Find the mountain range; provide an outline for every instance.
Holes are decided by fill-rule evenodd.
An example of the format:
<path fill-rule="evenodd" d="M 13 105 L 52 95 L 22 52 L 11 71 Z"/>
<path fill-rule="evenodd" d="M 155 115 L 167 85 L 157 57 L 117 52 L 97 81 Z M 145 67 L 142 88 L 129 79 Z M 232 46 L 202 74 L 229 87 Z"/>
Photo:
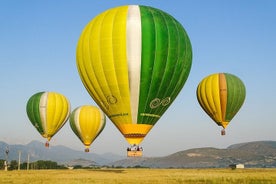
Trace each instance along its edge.
<path fill-rule="evenodd" d="M 208 147 L 204 148 L 196 148 L 178 152 L 164 157 L 144 158 L 142 157 L 133 159 L 131 158 L 114 162 L 112 165 L 116 167 L 118 166 L 127 167 L 133 167 L 138 166 L 142 167 L 159 168 L 224 168 L 234 164 L 243 164 L 247 167 L 276 167 L 276 141 L 260 141 L 256 142 L 252 142 L 237 144 L 232 145 L 225 149 L 220 149 Z"/>
<path fill-rule="evenodd" d="M 14 160 L 18 160 L 20 150 L 21 154 L 21 162 L 27 162 L 27 158 L 29 154 L 29 161 L 31 162 L 39 160 L 49 160 L 54 161 L 60 164 L 66 164 L 70 165 L 70 163 L 74 163 L 77 165 L 82 165 L 86 166 L 90 161 L 94 165 L 105 165 L 111 162 L 122 159 L 125 157 L 110 153 L 106 153 L 102 155 L 97 154 L 89 152 L 79 151 L 61 145 L 55 146 L 50 146 L 49 148 L 45 148 L 44 143 L 37 141 L 32 141 L 28 144 L 24 145 L 15 144 L 17 145 L 9 145 L 6 143 L 0 141 L 0 159 L 5 159 L 6 155 L 5 150 L 9 149 L 8 158 L 9 161 Z M 77 160 L 79 160 L 79 164 L 76 163 Z M 86 160 L 86 163 L 83 161 Z"/>
<path fill-rule="evenodd" d="M 28 153 L 29 154 L 30 162 L 38 160 L 50 160 L 58 162 L 59 164 L 88 166 L 93 165 L 105 165 L 115 167 L 135 167 L 166 168 L 216 168 L 227 167 L 232 164 L 243 164 L 247 167 L 276 167 L 276 141 L 260 141 L 236 144 L 230 146 L 225 149 L 211 148 L 213 147 L 197 148 L 177 152 L 163 157 L 146 157 L 128 158 L 110 153 L 100 155 L 93 153 L 86 153 L 81 151 L 77 151 L 64 146 L 52 146 L 48 149 L 45 148 L 43 143 L 37 141 L 33 141 L 26 145 L 9 145 L 6 143 L 0 141 L 0 153 L 0 159 L 5 159 L 6 156 L 5 151 L 9 146 L 8 160 L 18 160 L 18 153 L 20 150 L 21 154 L 22 162 L 26 162 Z"/>

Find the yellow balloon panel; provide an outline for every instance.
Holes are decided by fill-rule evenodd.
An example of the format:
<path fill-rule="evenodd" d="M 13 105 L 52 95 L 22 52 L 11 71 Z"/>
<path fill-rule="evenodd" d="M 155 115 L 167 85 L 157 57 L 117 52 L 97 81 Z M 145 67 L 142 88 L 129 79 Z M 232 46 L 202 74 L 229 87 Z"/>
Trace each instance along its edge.
<path fill-rule="evenodd" d="M 47 101 L 47 109 L 46 114 L 47 112 L 46 119 L 46 127 L 45 132 L 48 139 L 50 139 L 63 125 L 66 121 L 69 115 L 69 108 L 67 99 L 63 96 L 60 95 L 56 93 L 53 93 L 49 92 L 51 93 L 46 93 L 44 94 L 48 94 Z"/>

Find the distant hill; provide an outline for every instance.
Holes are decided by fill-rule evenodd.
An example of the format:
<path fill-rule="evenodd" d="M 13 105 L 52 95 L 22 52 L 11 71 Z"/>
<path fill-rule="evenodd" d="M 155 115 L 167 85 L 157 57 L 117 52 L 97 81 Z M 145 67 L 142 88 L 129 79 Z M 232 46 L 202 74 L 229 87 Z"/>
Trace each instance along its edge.
<path fill-rule="evenodd" d="M 257 141 L 255 142 L 244 143 L 236 144 L 232 145 L 227 148 L 230 149 L 237 149 L 246 151 L 250 152 L 254 152 L 256 154 L 267 155 L 271 155 L 276 156 L 276 141 Z"/>
<path fill-rule="evenodd" d="M 133 167 L 137 166 L 155 168 L 216 168 L 227 167 L 231 164 L 238 164 L 240 163 L 245 165 L 245 167 L 276 167 L 276 141 L 259 141 L 257 142 L 253 142 L 237 144 L 229 146 L 227 149 L 218 149 L 209 147 L 205 148 L 199 148 L 182 151 L 163 157 L 159 157 L 149 158 L 145 157 L 139 158 L 130 158 L 118 161 L 111 164 L 114 166 Z"/>
<path fill-rule="evenodd" d="M 38 141 L 33 141 L 26 145 L 9 145 L 4 142 L 0 142 L 0 159 L 5 159 L 5 151 L 8 145 L 9 149 L 8 160 L 18 160 L 18 152 L 21 151 L 21 162 L 26 161 L 29 153 L 30 158 L 30 162 L 40 160 L 49 160 L 57 162 L 60 164 L 66 164 L 70 165 L 70 162 L 79 165 L 86 165 L 92 163 L 95 165 L 104 165 L 117 160 L 124 158 L 124 157 L 113 154 L 113 155 L 109 154 L 105 155 L 100 155 L 93 153 L 86 153 L 83 151 L 77 151 L 64 146 L 50 146 L 49 148 L 45 148 L 43 143 Z M 79 159 L 82 161 L 79 163 L 73 162 Z M 83 160 L 87 160 L 86 164 Z"/>
<path fill-rule="evenodd" d="M 50 146 L 49 148 L 45 148 L 43 143 L 37 141 L 33 141 L 26 145 L 9 145 L 6 143 L 0 141 L 0 159 L 5 159 L 5 152 L 7 145 L 9 148 L 9 161 L 14 160 L 18 160 L 18 152 L 21 151 L 21 162 L 26 162 L 28 153 L 30 156 L 30 162 L 40 160 L 49 160 L 70 166 L 79 165 L 83 166 L 100 165 L 107 165 L 117 167 L 133 167 L 137 166 L 155 168 L 216 168 L 227 167 L 231 164 L 236 164 L 240 163 L 245 165 L 245 167 L 276 167 L 276 141 L 261 141 L 235 144 L 230 146 L 225 149 L 219 149 L 210 147 L 190 149 L 174 153 L 170 155 L 162 157 L 152 157 L 128 158 L 110 153 L 100 155 L 92 153 L 86 153 L 82 151 L 77 151 L 64 146 Z"/>

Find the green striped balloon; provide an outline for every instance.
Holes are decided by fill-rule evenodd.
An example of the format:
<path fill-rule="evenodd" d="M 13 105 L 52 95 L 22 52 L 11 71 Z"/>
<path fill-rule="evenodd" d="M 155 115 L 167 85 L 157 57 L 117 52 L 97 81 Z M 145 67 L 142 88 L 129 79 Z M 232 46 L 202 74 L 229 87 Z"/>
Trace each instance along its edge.
<path fill-rule="evenodd" d="M 238 112 L 242 106 L 245 100 L 246 94 L 246 89 L 244 83 L 236 76 L 232 74 L 228 73 L 216 73 L 210 75 L 206 77 L 198 84 L 197 91 L 197 98 L 199 103 L 205 112 L 220 126 L 226 128 L 230 122 Z M 224 135 L 225 131 L 223 130 L 222 134 Z"/>
<path fill-rule="evenodd" d="M 39 92 L 30 97 L 30 98 L 27 103 L 26 109 L 27 113 L 29 119 L 33 125 L 41 135 L 49 141 L 58 131 L 65 123 L 69 117 L 70 111 L 70 103 L 68 99 L 63 95 L 55 92 Z M 48 142 L 47 141 L 46 146 L 48 146 Z"/>
<path fill-rule="evenodd" d="M 77 48 L 77 65 L 80 77 L 84 85 L 89 93 L 95 101 L 107 115 L 124 136 L 130 144 L 139 144 L 154 125 L 160 118 L 177 96 L 186 82 L 191 68 L 192 60 L 192 50 L 190 41 L 186 32 L 181 24 L 170 15 L 158 9 L 146 6 L 130 5 L 112 8 L 96 16 L 84 29 L 80 37 Z"/>

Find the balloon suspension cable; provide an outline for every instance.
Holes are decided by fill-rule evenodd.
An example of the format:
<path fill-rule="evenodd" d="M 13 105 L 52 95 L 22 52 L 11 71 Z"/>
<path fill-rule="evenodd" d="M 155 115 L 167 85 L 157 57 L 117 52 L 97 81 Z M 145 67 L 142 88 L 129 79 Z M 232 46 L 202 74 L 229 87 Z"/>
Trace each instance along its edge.
<path fill-rule="evenodd" d="M 89 148 L 84 148 L 86 149 L 83 151 L 88 152 L 90 151 Z"/>
<path fill-rule="evenodd" d="M 46 141 L 45 146 L 47 148 L 49 148 L 49 141 Z"/>
<path fill-rule="evenodd" d="M 224 128 L 221 130 L 221 134 L 222 136 L 226 135 L 226 132 Z"/>

